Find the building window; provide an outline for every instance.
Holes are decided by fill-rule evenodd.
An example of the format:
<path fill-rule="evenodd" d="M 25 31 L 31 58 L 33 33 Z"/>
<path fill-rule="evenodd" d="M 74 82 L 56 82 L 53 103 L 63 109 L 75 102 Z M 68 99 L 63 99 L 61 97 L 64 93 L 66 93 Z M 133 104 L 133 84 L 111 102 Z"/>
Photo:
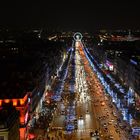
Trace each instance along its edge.
<path fill-rule="evenodd" d="M 4 136 L 0 136 L 0 140 L 4 140 Z"/>

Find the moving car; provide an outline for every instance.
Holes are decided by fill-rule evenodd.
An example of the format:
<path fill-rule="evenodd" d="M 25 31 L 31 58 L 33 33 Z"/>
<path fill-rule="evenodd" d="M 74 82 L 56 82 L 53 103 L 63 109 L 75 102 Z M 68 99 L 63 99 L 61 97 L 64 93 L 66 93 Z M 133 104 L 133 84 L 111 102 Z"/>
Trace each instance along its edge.
<path fill-rule="evenodd" d="M 81 115 L 80 114 L 79 119 L 83 119 L 83 116 Z"/>

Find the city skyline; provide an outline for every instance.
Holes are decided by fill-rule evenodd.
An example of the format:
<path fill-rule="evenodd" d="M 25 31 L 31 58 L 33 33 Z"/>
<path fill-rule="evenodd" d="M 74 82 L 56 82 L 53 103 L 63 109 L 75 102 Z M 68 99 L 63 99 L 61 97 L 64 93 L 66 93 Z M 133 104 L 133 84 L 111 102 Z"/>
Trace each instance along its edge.
<path fill-rule="evenodd" d="M 81 139 L 90 140 L 94 138 L 102 140 L 114 139 L 117 140 L 126 140 L 131 139 L 136 140 L 140 135 L 140 66 L 140 31 L 132 31 L 132 37 L 130 30 L 128 36 L 126 31 L 104 31 L 93 34 L 86 32 L 59 32 L 52 30 L 50 32 L 32 29 L 26 30 L 10 30 L 0 29 L 0 66 L 1 64 L 0 82 L 0 139 L 5 140 L 5 138 L 13 140 L 44 139 L 56 139 L 66 140 L 70 139 L 75 140 Z"/>

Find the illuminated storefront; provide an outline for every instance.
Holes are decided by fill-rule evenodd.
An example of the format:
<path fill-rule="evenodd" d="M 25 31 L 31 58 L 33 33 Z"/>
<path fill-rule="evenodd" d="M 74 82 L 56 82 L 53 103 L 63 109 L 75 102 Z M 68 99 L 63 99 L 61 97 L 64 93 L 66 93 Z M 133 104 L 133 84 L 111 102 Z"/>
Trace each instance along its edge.
<path fill-rule="evenodd" d="M 105 67 L 106 65 L 107 70 L 112 71 L 114 70 L 114 66 L 113 65 L 110 61 L 106 60 Z"/>

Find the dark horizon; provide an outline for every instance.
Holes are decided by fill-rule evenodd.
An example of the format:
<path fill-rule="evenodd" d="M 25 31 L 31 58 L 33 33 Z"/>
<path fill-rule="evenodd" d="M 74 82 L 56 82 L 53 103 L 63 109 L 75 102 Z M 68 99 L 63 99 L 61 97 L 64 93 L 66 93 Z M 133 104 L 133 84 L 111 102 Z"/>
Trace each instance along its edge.
<path fill-rule="evenodd" d="M 140 29 L 140 24 L 139 15 L 140 11 L 137 2 L 133 3 L 115 2 L 111 3 L 99 2 L 95 1 L 93 4 L 89 2 L 85 3 L 76 1 L 76 2 L 51 2 L 52 1 L 46 2 L 33 2 L 31 1 L 27 3 L 25 2 L 17 2 L 13 1 L 9 3 L 5 3 L 1 4 L 0 8 L 0 12 L 1 20 L 0 27 L 15 28 L 25 28 L 42 27 L 57 28 L 67 30 L 85 30 L 90 31 L 90 30 L 94 31 L 102 29 L 107 29 L 111 30 L 118 29 Z"/>

